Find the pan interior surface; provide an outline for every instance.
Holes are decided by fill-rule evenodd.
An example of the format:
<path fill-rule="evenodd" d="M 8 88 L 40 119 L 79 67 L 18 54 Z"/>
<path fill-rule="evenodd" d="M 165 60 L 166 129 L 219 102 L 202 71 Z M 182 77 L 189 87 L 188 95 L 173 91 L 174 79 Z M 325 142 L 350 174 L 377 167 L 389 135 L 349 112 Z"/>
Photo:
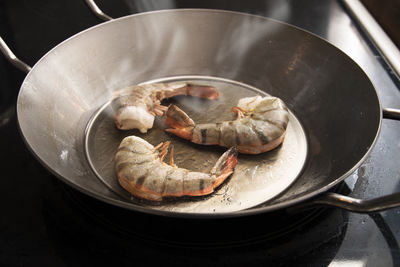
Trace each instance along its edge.
<path fill-rule="evenodd" d="M 269 200 L 280 194 L 294 182 L 301 172 L 307 156 L 307 142 L 305 133 L 298 119 L 290 112 L 289 122 L 285 139 L 282 145 L 271 151 L 257 155 L 239 155 L 238 162 L 234 174 L 230 177 L 210 195 L 202 197 L 167 198 L 160 202 L 153 202 L 142 200 L 132 196 L 119 185 L 114 168 L 114 157 L 118 147 L 123 138 L 130 135 L 136 135 L 146 140 L 154 146 L 162 142 L 169 140 L 175 149 L 174 158 L 176 165 L 193 171 L 208 172 L 226 149 L 221 147 L 197 145 L 164 132 L 165 126 L 162 117 L 157 117 L 153 128 L 144 135 L 137 130 L 121 131 L 115 127 L 111 108 L 108 102 L 95 113 L 88 123 L 85 138 L 85 151 L 89 164 L 96 175 L 107 187 L 126 201 L 128 205 L 136 205 L 157 210 L 190 213 L 220 213 L 237 211 L 253 207 Z M 168 82 L 183 81 L 217 87 L 221 94 L 218 100 L 207 100 L 194 97 L 184 96 L 175 97 L 162 103 L 174 103 L 184 110 L 197 123 L 208 123 L 226 121 L 236 119 L 231 110 L 240 98 L 258 95 L 266 96 L 266 93 L 248 85 L 230 80 L 220 78 L 204 76 L 179 76 L 149 81 L 147 82 Z"/>

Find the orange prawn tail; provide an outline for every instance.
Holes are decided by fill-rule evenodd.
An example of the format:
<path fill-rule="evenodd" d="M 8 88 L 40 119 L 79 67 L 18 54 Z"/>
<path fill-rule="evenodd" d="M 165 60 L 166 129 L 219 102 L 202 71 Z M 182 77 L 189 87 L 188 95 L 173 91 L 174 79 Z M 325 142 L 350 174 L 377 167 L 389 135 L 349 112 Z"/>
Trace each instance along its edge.
<path fill-rule="evenodd" d="M 172 104 L 171 104 L 166 112 L 165 124 L 173 128 L 171 128 L 164 130 L 166 131 L 173 134 L 185 139 L 190 140 L 192 140 L 193 134 L 193 130 L 195 126 L 195 124 L 193 120 L 182 110 L 176 106 Z"/>
<path fill-rule="evenodd" d="M 211 174 L 216 176 L 216 178 L 214 182 L 214 188 L 218 187 L 227 178 L 233 173 L 237 163 L 237 158 L 238 152 L 236 148 L 237 147 L 232 147 L 224 153 L 218 160 L 214 166 L 211 171 Z"/>
<path fill-rule="evenodd" d="M 180 95 L 186 95 L 213 100 L 217 99 L 219 97 L 219 93 L 217 88 L 212 86 L 202 85 L 190 84 L 186 84 L 186 85 L 178 88 L 172 89 L 174 90 L 161 91 L 157 93 L 157 99 L 161 101 L 162 99 L 169 98 Z"/>
<path fill-rule="evenodd" d="M 187 87 L 187 93 L 188 95 L 213 100 L 217 99 L 219 97 L 219 93 L 216 87 L 210 86 L 199 85 L 189 84 Z"/>

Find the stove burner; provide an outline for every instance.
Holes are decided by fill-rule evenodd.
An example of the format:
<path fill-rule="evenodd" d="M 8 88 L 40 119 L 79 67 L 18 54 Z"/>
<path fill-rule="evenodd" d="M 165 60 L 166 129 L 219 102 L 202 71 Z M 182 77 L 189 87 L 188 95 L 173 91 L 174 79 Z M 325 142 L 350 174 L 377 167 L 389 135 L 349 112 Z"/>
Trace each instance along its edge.
<path fill-rule="evenodd" d="M 94 259 L 103 265 L 112 253 L 113 262 L 127 263 L 151 261 L 151 265 L 170 263 L 178 266 L 190 264 L 211 266 L 224 265 L 242 266 L 251 262 L 268 263 L 273 265 L 290 266 L 318 257 L 327 262 L 334 258 L 346 233 L 348 213 L 337 209 L 315 209 L 295 214 L 288 214 L 284 211 L 241 218 L 210 220 L 200 220 L 178 219 L 149 215 L 126 210 L 103 203 L 85 195 L 54 179 L 54 190 L 45 197 L 43 204 L 43 216 L 48 234 L 57 253 L 66 260 L 73 261 L 66 248 L 74 246 L 75 258 L 79 259 L 80 264 L 85 263 L 85 259 L 90 259 L 92 265 Z"/>
<path fill-rule="evenodd" d="M 296 214 L 289 214 L 285 211 L 280 211 L 247 217 L 211 220 L 199 219 L 180 219 L 155 216 L 118 208 L 96 200 L 83 194 L 60 182 L 54 180 L 56 192 L 51 194 L 64 194 L 65 197 L 57 197 L 56 200 L 60 202 L 46 201 L 45 217 L 48 221 L 48 233 L 55 232 L 56 240 L 60 238 L 63 244 L 66 238 L 75 243 L 82 243 L 81 246 L 92 246 L 86 243 L 96 242 L 95 247 L 110 246 L 114 250 L 130 251 L 140 247 L 140 254 L 150 250 L 155 255 L 166 253 L 185 259 L 197 259 L 205 264 L 214 260 L 212 256 L 218 254 L 218 260 L 236 265 L 241 262 L 245 262 L 252 258 L 257 260 L 284 263 L 290 263 L 306 257 L 315 257 L 314 253 L 329 253 L 329 255 L 324 255 L 324 259 L 332 259 L 340 246 L 346 229 L 347 213 L 341 210 L 317 208 Z M 335 191 L 342 191 L 346 184 L 341 184 Z M 323 249 L 327 245 L 331 249 Z M 94 238 L 97 240 L 88 241 Z"/>
<path fill-rule="evenodd" d="M 88 215 L 104 225 L 124 234 L 162 245 L 185 248 L 189 247 L 196 248 L 210 249 L 240 247 L 253 245 L 268 241 L 273 241 L 306 229 L 308 227 L 315 228 L 315 226 L 323 222 L 334 213 L 330 210 L 321 208 L 316 208 L 296 214 L 289 214 L 285 211 L 278 211 L 270 213 L 246 217 L 212 220 L 214 219 L 189 219 L 162 217 L 140 213 L 116 207 L 100 202 L 81 193 L 67 186 L 62 185 L 62 189 L 78 208 Z M 342 191 L 346 184 L 340 184 L 334 191 Z M 337 225 L 342 224 L 336 220 Z"/>

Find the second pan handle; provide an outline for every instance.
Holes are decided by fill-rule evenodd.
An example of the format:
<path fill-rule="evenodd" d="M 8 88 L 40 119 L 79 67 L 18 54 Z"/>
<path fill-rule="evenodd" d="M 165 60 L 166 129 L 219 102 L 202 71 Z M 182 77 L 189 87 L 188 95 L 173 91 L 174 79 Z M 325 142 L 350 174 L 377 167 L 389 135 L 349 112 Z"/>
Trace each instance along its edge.
<path fill-rule="evenodd" d="M 319 205 L 326 206 L 330 206 L 339 208 L 358 213 L 369 213 L 378 212 L 393 208 L 400 206 L 400 193 L 395 193 L 385 196 L 367 200 L 358 199 L 346 196 L 336 193 L 324 193 L 311 200 L 297 206 L 293 207 L 293 211 L 300 211 L 309 208 L 314 208 Z"/>
<path fill-rule="evenodd" d="M 391 119 L 396 120 L 400 120 L 400 111 L 399 109 L 385 108 L 383 110 L 383 118 Z"/>
<path fill-rule="evenodd" d="M 367 213 L 378 212 L 386 210 L 391 208 L 400 207 L 400 194 L 399 192 L 376 198 L 367 200 L 359 199 L 354 198 L 343 195 L 336 193 L 332 193 L 324 193 L 310 200 L 300 204 L 296 206 L 291 209 L 293 211 L 300 211 L 304 209 L 312 208 L 319 205 L 336 207 L 347 210 L 352 212 L 363 213 Z M 383 118 L 391 119 L 396 120 L 400 120 L 400 110 L 398 109 L 384 108 L 382 111 Z"/>
<path fill-rule="evenodd" d="M 7 60 L 17 68 L 26 73 L 26 74 L 30 72 L 31 68 L 31 66 L 30 66 L 18 58 L 12 51 L 8 46 L 1 36 L 0 37 L 0 49 L 1 53 L 5 56 Z M 93 0 L 85 0 L 85 1 L 94 14 L 101 19 L 102 19 L 106 21 L 112 20 L 113 18 L 104 13 L 96 4 Z"/>
<path fill-rule="evenodd" d="M 0 35 L 0 50 L 9 62 L 22 71 L 26 73 L 28 73 L 31 69 L 31 67 L 27 64 L 16 57 L 15 55 L 7 45 Z"/>
<path fill-rule="evenodd" d="M 91 11 L 99 18 L 105 21 L 109 21 L 113 19 L 112 17 L 104 13 L 97 5 L 94 0 L 85 0 L 86 3 Z"/>

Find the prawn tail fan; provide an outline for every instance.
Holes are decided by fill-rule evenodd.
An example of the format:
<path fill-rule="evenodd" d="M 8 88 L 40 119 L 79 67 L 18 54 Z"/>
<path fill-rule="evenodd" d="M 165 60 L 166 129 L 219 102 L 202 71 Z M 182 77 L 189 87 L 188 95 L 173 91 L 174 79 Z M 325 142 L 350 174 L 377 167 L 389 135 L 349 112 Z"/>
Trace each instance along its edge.
<path fill-rule="evenodd" d="M 219 158 L 214 166 L 211 171 L 211 174 L 216 176 L 216 179 L 214 183 L 214 188 L 218 186 L 228 177 L 233 173 L 237 163 L 237 158 L 238 152 L 236 148 L 237 147 L 232 147 L 229 149 Z"/>
<path fill-rule="evenodd" d="M 193 130 L 195 126 L 195 124 L 193 120 L 182 110 L 176 106 L 172 104 L 171 104 L 166 112 L 166 115 L 165 124 L 173 128 L 166 129 L 166 131 L 170 133 L 171 133 L 187 140 L 191 140 L 193 135 Z"/>

